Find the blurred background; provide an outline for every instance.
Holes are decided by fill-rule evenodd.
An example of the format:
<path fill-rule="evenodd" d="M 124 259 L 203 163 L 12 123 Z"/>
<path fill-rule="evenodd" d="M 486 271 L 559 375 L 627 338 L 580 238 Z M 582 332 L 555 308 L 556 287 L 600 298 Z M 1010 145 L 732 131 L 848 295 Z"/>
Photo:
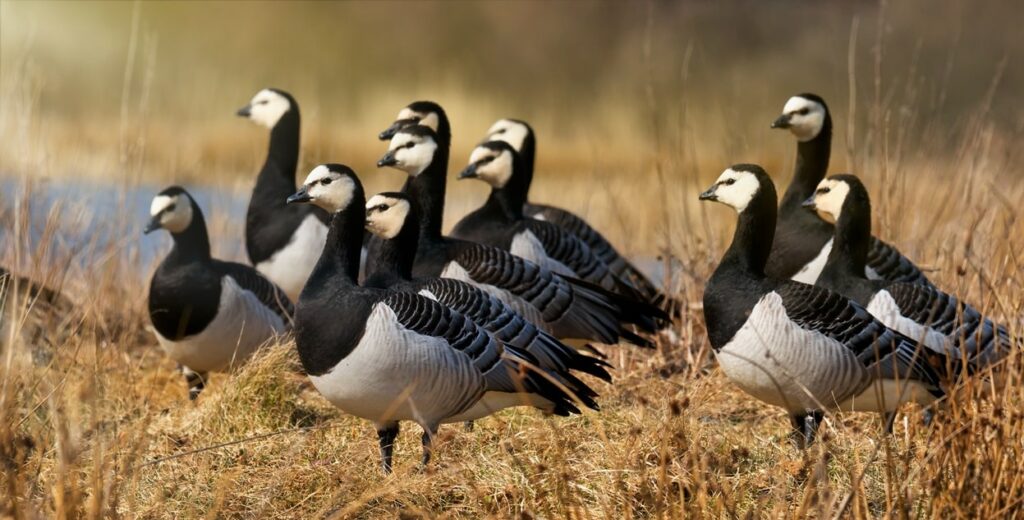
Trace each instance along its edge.
<path fill-rule="evenodd" d="M 831 171 L 853 170 L 871 180 L 895 171 L 904 179 L 934 183 L 966 175 L 966 169 L 985 169 L 994 183 L 1020 183 L 1018 144 L 1024 129 L 1019 93 L 1024 91 L 1024 42 L 1018 34 L 1024 8 L 1016 1 L 913 0 L 893 2 L 729 1 L 651 2 L 59 2 L 3 0 L 0 9 L 0 177 L 65 187 L 69 193 L 90 193 L 113 183 L 139 190 L 140 218 L 152 193 L 171 182 L 206 190 L 202 202 L 224 218 L 225 233 L 234 234 L 266 149 L 266 131 L 233 115 L 259 89 L 270 85 L 293 92 L 301 105 L 304 135 L 299 179 L 316 163 L 334 161 L 352 165 L 373 191 L 398 188 L 403 178 L 393 170 L 376 170 L 375 161 L 387 146 L 375 137 L 407 102 L 431 98 L 448 109 L 454 134 L 451 170 L 457 172 L 492 121 L 502 117 L 526 118 L 538 132 L 539 152 L 534 198 L 575 209 L 619 240 L 625 250 L 655 253 L 686 245 L 689 214 L 701 211 L 692 196 L 732 162 L 758 162 L 785 183 L 795 158 L 792 136 L 768 128 L 790 95 L 807 91 L 824 96 L 834 113 L 836 130 Z M 487 189 L 482 183 L 452 182 L 448 223 L 480 203 Z M 891 234 L 924 232 L 901 228 L 897 216 L 882 214 Z M 664 231 L 678 220 L 682 231 Z"/>

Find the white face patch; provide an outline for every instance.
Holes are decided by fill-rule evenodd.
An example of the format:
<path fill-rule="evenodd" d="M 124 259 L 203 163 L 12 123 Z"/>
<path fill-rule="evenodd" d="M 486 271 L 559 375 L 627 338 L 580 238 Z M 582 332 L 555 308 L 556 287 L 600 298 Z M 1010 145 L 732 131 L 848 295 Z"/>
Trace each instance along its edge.
<path fill-rule="evenodd" d="M 494 124 L 487 132 L 487 140 L 499 140 L 509 143 L 516 151 L 521 151 L 523 144 L 528 133 L 527 127 L 521 123 L 507 119 L 501 119 Z"/>
<path fill-rule="evenodd" d="M 161 227 L 172 233 L 179 233 L 184 231 L 188 227 L 192 220 L 192 209 L 191 202 L 187 196 L 181 195 L 170 196 L 166 195 L 158 195 L 152 200 L 150 212 L 151 218 L 160 215 L 159 223 Z"/>
<path fill-rule="evenodd" d="M 284 114 L 291 108 L 291 104 L 287 98 L 269 89 L 263 89 L 254 96 L 249 105 L 250 113 L 249 118 L 255 122 L 269 128 L 273 128 Z"/>
<path fill-rule="evenodd" d="M 336 213 L 348 207 L 354 195 L 355 185 L 352 179 L 346 175 L 330 171 L 326 165 L 319 165 L 310 172 L 303 184 L 313 204 L 322 208 L 331 213 Z"/>
<path fill-rule="evenodd" d="M 439 124 L 439 118 L 436 113 L 432 112 L 424 114 L 419 112 L 414 111 L 407 107 L 401 110 L 395 120 L 413 119 L 417 119 L 417 124 L 425 126 L 430 128 L 436 132 Z"/>
<path fill-rule="evenodd" d="M 438 145 L 431 137 L 422 137 L 399 131 L 392 139 L 389 145 L 389 151 L 394 152 L 393 156 L 397 163 L 393 166 L 412 176 L 416 176 L 423 172 L 432 162 Z"/>
<path fill-rule="evenodd" d="M 370 198 L 366 205 L 367 213 L 366 229 L 386 240 L 393 239 L 401 230 L 410 210 L 410 205 L 407 200 L 389 197 L 379 194 Z"/>
<path fill-rule="evenodd" d="M 788 100 L 783 109 L 783 114 L 789 116 L 789 130 L 802 142 L 811 140 L 819 134 L 823 126 L 826 113 L 825 107 L 821 103 L 799 96 L 794 96 Z"/>
<path fill-rule="evenodd" d="M 717 201 L 733 207 L 739 213 L 744 211 L 760 188 L 757 177 L 752 173 L 744 171 L 736 171 L 730 168 L 724 171 L 716 182 L 716 188 L 714 192 Z"/>
<path fill-rule="evenodd" d="M 483 160 L 489 157 L 493 159 L 476 167 L 475 173 L 478 178 L 486 182 L 495 188 L 503 188 L 511 177 L 513 172 L 512 155 L 508 150 L 496 151 L 486 147 L 481 146 L 476 148 L 472 153 L 469 160 L 470 164 Z"/>
<path fill-rule="evenodd" d="M 840 216 L 843 204 L 850 190 L 849 185 L 845 182 L 832 179 L 824 179 L 818 186 L 815 192 L 814 197 L 815 207 L 817 211 L 825 214 L 836 221 Z"/>

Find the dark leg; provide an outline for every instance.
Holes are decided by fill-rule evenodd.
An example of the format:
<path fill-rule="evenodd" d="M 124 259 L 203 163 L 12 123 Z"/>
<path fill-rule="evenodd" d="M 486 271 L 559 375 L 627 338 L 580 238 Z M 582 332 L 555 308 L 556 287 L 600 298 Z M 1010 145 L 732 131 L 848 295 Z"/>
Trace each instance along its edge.
<path fill-rule="evenodd" d="M 824 412 L 820 411 L 816 411 L 809 414 L 805 417 L 804 424 L 805 437 L 806 441 L 806 446 L 810 446 L 816 438 L 816 433 L 824 417 Z"/>
<path fill-rule="evenodd" d="M 797 449 L 805 449 L 804 422 L 804 415 L 791 415 L 790 417 L 792 429 L 790 436 L 790 440 Z"/>
<path fill-rule="evenodd" d="M 432 442 L 437 432 L 437 426 L 425 426 L 422 437 L 423 453 L 422 464 L 425 468 L 431 459 L 432 451 Z"/>
<path fill-rule="evenodd" d="M 464 424 L 464 428 L 466 432 L 472 432 L 474 429 L 474 422 L 472 421 L 465 421 Z"/>
<path fill-rule="evenodd" d="M 794 415 L 790 416 L 792 427 L 791 439 L 794 445 L 800 449 L 806 449 L 814 441 L 818 427 L 823 419 L 824 413 L 820 411 L 816 411 L 801 415 Z"/>
<path fill-rule="evenodd" d="M 394 443 L 399 431 L 399 427 L 397 423 L 378 428 L 377 432 L 379 439 L 382 462 L 382 467 L 385 474 L 390 474 L 392 471 L 392 459 Z"/>
<path fill-rule="evenodd" d="M 884 425 L 886 433 L 892 434 L 896 417 L 896 412 L 888 412 L 883 415 Z"/>
<path fill-rule="evenodd" d="M 181 369 L 188 385 L 190 400 L 195 400 L 205 387 L 205 382 L 207 378 L 207 373 L 196 372 L 182 365 Z"/>
<path fill-rule="evenodd" d="M 926 407 L 923 411 L 922 422 L 925 427 L 929 427 L 934 419 L 936 413 L 934 407 Z"/>

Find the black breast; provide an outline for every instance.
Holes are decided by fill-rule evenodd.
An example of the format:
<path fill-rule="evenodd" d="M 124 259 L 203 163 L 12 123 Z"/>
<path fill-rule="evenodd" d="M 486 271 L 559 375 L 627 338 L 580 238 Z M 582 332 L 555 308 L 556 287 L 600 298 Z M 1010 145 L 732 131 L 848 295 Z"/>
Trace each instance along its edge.
<path fill-rule="evenodd" d="M 377 291 L 361 288 L 346 288 L 342 290 L 332 290 L 329 284 L 311 287 L 307 285 L 296 307 L 294 331 L 298 353 L 304 370 L 311 376 L 319 376 L 328 372 L 355 349 L 365 332 L 366 323 L 375 302 L 380 300 L 372 295 Z"/>
<path fill-rule="evenodd" d="M 173 340 L 177 340 L 200 333 L 211 323 L 217 314 L 221 292 L 221 277 L 199 262 L 184 265 L 170 266 L 165 262 L 158 268 L 151 281 L 149 300 L 149 314 L 154 327 L 163 337 Z"/>

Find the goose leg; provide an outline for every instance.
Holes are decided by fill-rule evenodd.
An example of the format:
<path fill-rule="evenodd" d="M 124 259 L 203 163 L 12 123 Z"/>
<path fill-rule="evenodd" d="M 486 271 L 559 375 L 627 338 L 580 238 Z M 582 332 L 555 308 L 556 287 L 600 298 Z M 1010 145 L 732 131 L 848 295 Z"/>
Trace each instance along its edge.
<path fill-rule="evenodd" d="M 185 366 L 181 366 L 181 369 L 189 389 L 189 399 L 194 401 L 205 388 L 205 382 L 207 378 L 207 373 L 203 372 L 197 372 Z"/>
<path fill-rule="evenodd" d="M 395 440 L 399 432 L 399 428 L 398 423 L 377 427 L 377 432 L 379 440 L 382 462 L 382 467 L 385 474 L 390 474 L 392 471 L 392 457 Z"/>
<path fill-rule="evenodd" d="M 818 427 L 823 419 L 824 414 L 820 411 L 815 411 L 801 415 L 791 415 L 790 417 L 793 430 L 791 434 L 791 439 L 794 445 L 799 449 L 805 449 L 811 445 L 815 438 Z"/>
<path fill-rule="evenodd" d="M 431 459 L 432 451 L 432 443 L 433 439 L 436 435 L 438 427 L 435 425 L 424 426 L 422 438 L 423 453 L 422 466 L 426 467 Z"/>
<path fill-rule="evenodd" d="M 883 417 L 885 430 L 887 434 L 892 434 L 896 417 L 896 412 L 886 412 Z"/>
<path fill-rule="evenodd" d="M 933 407 L 928 407 L 923 410 L 922 417 L 922 424 L 926 427 L 930 426 L 934 419 L 936 413 Z"/>

